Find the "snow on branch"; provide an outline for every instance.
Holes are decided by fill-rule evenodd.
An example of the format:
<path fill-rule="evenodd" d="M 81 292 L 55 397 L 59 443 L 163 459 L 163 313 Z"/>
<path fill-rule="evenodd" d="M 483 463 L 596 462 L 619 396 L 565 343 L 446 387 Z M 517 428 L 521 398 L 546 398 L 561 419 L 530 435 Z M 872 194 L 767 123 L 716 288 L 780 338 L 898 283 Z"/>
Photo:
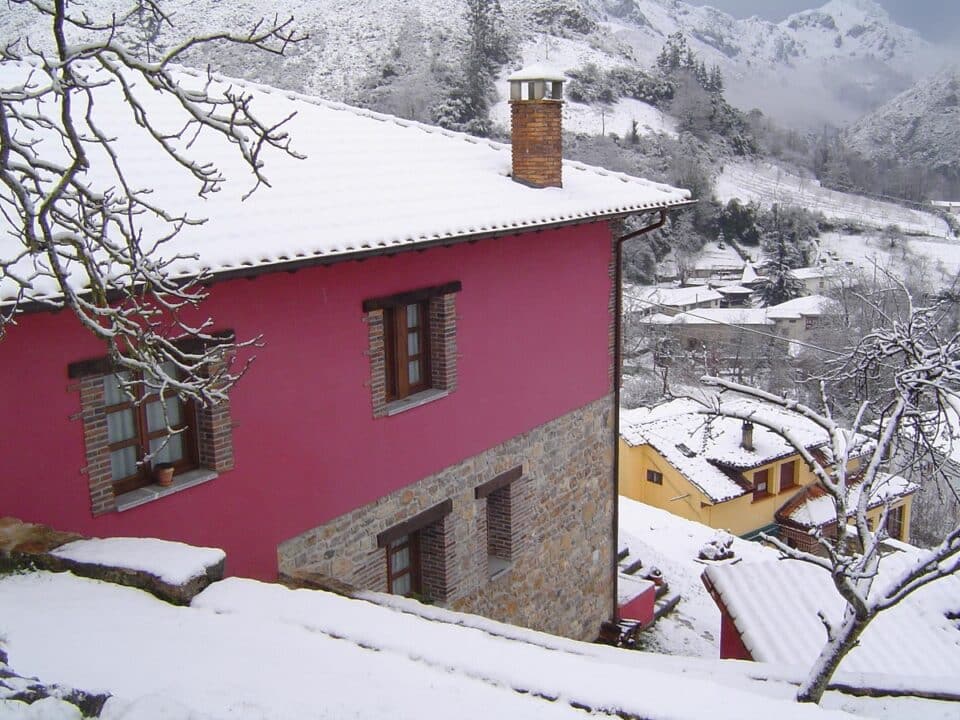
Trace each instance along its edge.
<path fill-rule="evenodd" d="M 190 38 L 163 52 L 156 41 L 160 26 L 174 25 L 155 0 L 136 0 L 128 12 L 94 20 L 83 6 L 70 0 L 10 0 L 42 14 L 48 20 L 48 50 L 25 38 L 0 50 L 0 214 L 4 230 L 20 241 L 0 258 L 0 277 L 6 279 L 0 303 L 0 334 L 22 311 L 35 307 L 70 308 L 88 331 L 104 342 L 115 369 L 127 373 L 125 385 L 144 384 L 148 389 L 173 390 L 182 397 L 204 404 L 220 402 L 244 372 L 260 339 L 226 340 L 214 332 L 215 322 L 197 309 L 208 294 L 206 273 L 185 276 L 176 270 L 179 262 L 192 256 L 169 251 L 166 246 L 185 228 L 205 221 L 168 207 L 143 174 L 129 170 L 130 145 L 117 136 L 139 129 L 145 143 L 179 167 L 201 197 L 217 192 L 226 180 L 217 166 L 196 156 L 196 139 L 212 135 L 233 146 L 254 180 L 248 195 L 269 182 L 264 172 L 267 149 L 299 158 L 284 127 L 291 117 L 266 119 L 252 108 L 249 95 L 216 79 L 209 70 L 198 78 L 173 65 L 187 50 L 212 42 L 235 43 L 279 54 L 302 39 L 289 20 L 260 21 L 243 33 L 215 33 Z M 122 134 L 118 130 L 117 97 L 130 119 Z"/>

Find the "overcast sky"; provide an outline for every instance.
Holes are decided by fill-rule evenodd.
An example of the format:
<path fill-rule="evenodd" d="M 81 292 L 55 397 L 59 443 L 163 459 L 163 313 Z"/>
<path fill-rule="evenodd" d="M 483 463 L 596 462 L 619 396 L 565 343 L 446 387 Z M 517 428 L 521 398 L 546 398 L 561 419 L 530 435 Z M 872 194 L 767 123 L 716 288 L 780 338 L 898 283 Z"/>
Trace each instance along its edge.
<path fill-rule="evenodd" d="M 902 25 L 916 29 L 927 38 L 937 42 L 960 41 L 960 3 L 956 0 L 878 0 L 879 4 L 886 9 L 894 21 Z M 825 0 L 686 0 L 695 5 L 710 5 L 739 18 L 755 15 L 773 21 L 780 21 L 793 12 L 820 7 L 827 1 Z"/>

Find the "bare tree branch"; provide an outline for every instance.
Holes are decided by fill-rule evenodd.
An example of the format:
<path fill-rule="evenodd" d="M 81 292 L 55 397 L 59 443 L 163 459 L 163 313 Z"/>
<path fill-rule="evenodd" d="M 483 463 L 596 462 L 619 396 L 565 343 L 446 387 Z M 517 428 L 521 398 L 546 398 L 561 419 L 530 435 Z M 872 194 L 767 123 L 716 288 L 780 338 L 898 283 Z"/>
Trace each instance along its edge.
<path fill-rule="evenodd" d="M 53 50 L 41 50 L 25 39 L 0 49 L 4 80 L 0 89 L 0 212 L 7 228 L 19 242 L 16 250 L 0 257 L 0 335 L 29 305 L 71 309 L 85 328 L 101 340 L 132 398 L 138 385 L 151 392 L 174 391 L 183 398 L 209 405 L 223 400 L 250 363 L 248 350 L 259 345 L 259 338 L 239 340 L 214 333 L 214 321 L 195 312 L 207 295 L 205 272 L 182 278 L 173 267 L 191 256 L 167 252 L 164 247 L 186 227 L 204 221 L 166 208 L 144 180 L 127 174 L 121 147 L 103 123 L 98 101 L 104 93 L 121 93 L 132 127 L 138 127 L 155 147 L 182 168 L 201 196 L 216 192 L 225 180 L 218 168 L 191 155 L 192 143 L 202 133 L 213 133 L 234 146 L 254 179 L 250 192 L 270 183 L 264 173 L 264 155 L 267 149 L 298 157 L 284 128 L 289 118 L 264 120 L 256 114 L 245 91 L 215 80 L 210 71 L 199 81 L 178 71 L 174 64 L 189 49 L 213 42 L 235 43 L 279 54 L 301 39 L 289 19 L 257 23 L 245 33 L 220 32 L 188 39 L 165 52 L 153 46 L 157 27 L 174 25 L 155 0 L 135 0 L 130 11 L 97 20 L 73 0 L 9 0 L 32 9 L 47 19 Z M 153 113 L 158 95 L 173 103 L 183 117 L 179 130 L 161 126 Z M 93 158 L 106 173 L 92 173 Z"/>

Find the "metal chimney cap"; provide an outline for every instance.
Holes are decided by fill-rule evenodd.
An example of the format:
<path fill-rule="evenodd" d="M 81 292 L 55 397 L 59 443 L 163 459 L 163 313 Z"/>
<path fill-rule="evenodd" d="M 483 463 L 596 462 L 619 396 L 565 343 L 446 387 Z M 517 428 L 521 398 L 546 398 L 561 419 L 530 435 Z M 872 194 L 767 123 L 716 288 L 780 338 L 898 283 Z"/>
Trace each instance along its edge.
<path fill-rule="evenodd" d="M 523 68 L 508 77 L 508 81 L 513 82 L 518 82 L 536 80 L 542 80 L 554 82 L 564 82 L 567 80 L 563 73 L 541 64 L 535 64 Z"/>

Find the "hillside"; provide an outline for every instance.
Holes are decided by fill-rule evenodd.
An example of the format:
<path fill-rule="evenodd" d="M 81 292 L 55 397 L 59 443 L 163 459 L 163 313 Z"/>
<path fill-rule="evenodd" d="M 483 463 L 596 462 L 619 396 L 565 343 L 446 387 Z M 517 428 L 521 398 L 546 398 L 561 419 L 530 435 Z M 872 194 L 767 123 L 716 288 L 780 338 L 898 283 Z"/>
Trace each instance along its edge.
<path fill-rule="evenodd" d="M 796 123 L 851 120 L 909 85 L 912 77 L 924 74 L 943 53 L 910 30 L 895 24 L 873 0 L 832 0 L 819 9 L 798 13 L 777 24 L 754 18 L 739 20 L 712 8 L 695 6 L 676 0 L 502 0 L 506 29 L 516 40 L 522 61 L 547 61 L 567 70 L 591 61 L 604 68 L 620 65 L 650 67 L 670 33 L 683 32 L 697 56 L 724 71 L 730 101 L 747 109 L 756 105 L 770 115 Z M 200 54 L 189 59 L 195 65 L 211 61 L 226 74 L 362 105 L 374 86 L 410 75 L 409 94 L 437 92 L 422 76 L 426 68 L 449 66 L 455 62 L 455 46 L 465 31 L 463 0 L 356 0 L 278 0 L 269 7 L 279 18 L 294 17 L 298 28 L 311 36 L 282 58 L 233 47 L 220 48 L 214 57 Z M 162 4 L 175 26 L 162 28 L 157 43 L 168 48 L 180 38 L 218 28 L 248 28 L 264 14 L 264 5 L 250 0 L 223 3 L 216 0 L 168 0 Z M 29 37 L 34 45 L 50 46 L 39 18 L 28 5 L 6 8 L 0 40 Z M 129 0 L 97 0 L 84 6 L 96 18 L 129 6 Z"/>
<path fill-rule="evenodd" d="M 929 168 L 946 179 L 952 179 L 954 186 L 960 181 L 960 65 L 953 65 L 920 82 L 856 123 L 845 132 L 844 141 L 848 148 L 868 158 L 884 162 L 893 160 Z"/>
<path fill-rule="evenodd" d="M 816 179 L 800 176 L 770 162 L 727 162 L 716 180 L 716 197 L 723 203 L 735 198 L 743 202 L 757 202 L 761 207 L 768 208 L 774 204 L 799 206 L 823 214 L 826 218 L 840 223 L 877 230 L 894 225 L 906 234 L 947 239 L 951 237 L 949 227 L 943 219 L 931 213 L 893 203 L 825 188 Z"/>

